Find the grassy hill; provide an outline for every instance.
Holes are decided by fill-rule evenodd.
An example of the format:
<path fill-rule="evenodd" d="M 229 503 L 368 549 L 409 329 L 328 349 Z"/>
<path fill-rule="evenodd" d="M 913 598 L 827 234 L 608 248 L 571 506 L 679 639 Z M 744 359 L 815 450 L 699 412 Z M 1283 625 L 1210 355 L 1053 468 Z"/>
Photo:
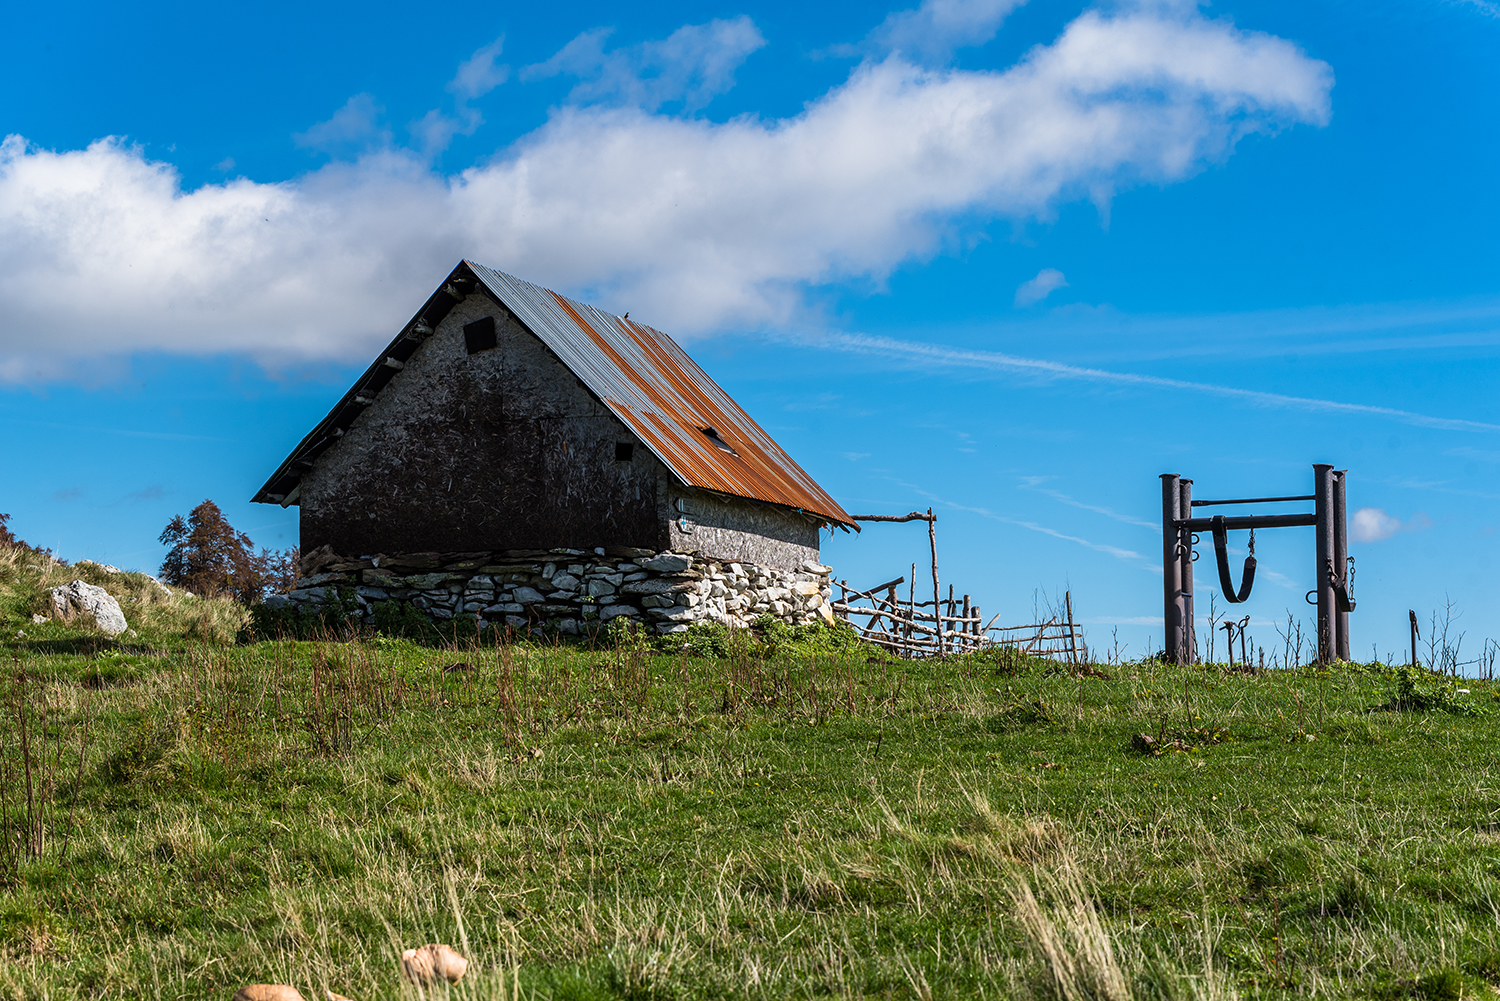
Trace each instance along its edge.
<path fill-rule="evenodd" d="M 1494 767 L 1500 694 L 1490 685 L 1352 664 L 1249 675 L 1144 662 L 1079 673 L 1046 663 L 990 657 L 897 663 L 833 630 L 773 630 L 757 639 L 695 633 L 690 649 L 666 652 L 623 636 L 593 649 L 526 642 L 442 647 L 372 636 L 230 644 L 236 614 L 99 571 L 14 566 L 0 580 L 4 723 L 0 730 L 5 849 L 0 849 L 0 998 L 228 998 L 242 982 L 277 980 L 365 999 L 402 997 L 394 960 L 403 946 L 449 941 L 475 960 L 453 997 L 622 998 L 951 997 L 1182 998 L 1486 996 L 1500 975 L 1500 785 Z M 92 579 L 122 595 L 135 635 L 113 640 L 29 618 L 49 577 Z"/>

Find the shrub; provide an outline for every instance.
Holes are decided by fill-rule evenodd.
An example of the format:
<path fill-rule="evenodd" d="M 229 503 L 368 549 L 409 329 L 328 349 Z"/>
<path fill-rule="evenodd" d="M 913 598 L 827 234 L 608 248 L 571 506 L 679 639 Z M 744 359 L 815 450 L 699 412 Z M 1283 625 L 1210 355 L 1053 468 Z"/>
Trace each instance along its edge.
<path fill-rule="evenodd" d="M 419 640 L 432 638 L 435 632 L 433 624 L 421 610 L 406 602 L 396 601 L 386 601 L 377 606 L 372 616 L 372 626 L 379 633 L 390 636 L 402 636 Z"/>

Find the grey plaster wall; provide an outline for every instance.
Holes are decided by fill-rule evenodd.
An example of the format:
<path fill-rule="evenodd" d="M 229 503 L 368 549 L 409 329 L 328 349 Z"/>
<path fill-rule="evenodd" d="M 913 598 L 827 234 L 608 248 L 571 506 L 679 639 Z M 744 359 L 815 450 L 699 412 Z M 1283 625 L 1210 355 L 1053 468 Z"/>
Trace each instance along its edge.
<path fill-rule="evenodd" d="M 743 562 L 784 570 L 796 570 L 806 561 L 819 562 L 819 530 L 817 522 L 779 507 L 683 487 L 673 482 L 663 481 L 659 494 L 665 501 L 664 517 L 668 520 L 668 547 L 678 552 L 696 551 L 708 558 L 728 562 Z"/>
<path fill-rule="evenodd" d="M 622 545 L 661 550 L 667 543 L 658 490 L 671 475 L 626 427 L 541 343 L 484 294 L 474 294 L 455 307 L 347 433 L 303 476 L 300 497 L 302 550 L 307 553 L 326 543 L 339 553 L 505 550 Z M 486 316 L 497 316 L 497 347 L 472 355 L 466 353 L 462 325 Z M 634 456 L 628 463 L 615 460 L 616 442 L 634 443 Z"/>

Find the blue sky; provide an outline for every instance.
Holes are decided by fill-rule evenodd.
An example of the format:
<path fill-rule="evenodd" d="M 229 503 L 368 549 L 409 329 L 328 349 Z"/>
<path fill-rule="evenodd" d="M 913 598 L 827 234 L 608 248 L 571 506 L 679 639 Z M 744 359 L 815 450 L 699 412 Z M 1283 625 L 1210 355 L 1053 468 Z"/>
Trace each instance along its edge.
<path fill-rule="evenodd" d="M 852 512 L 938 511 L 943 576 L 1008 623 L 1030 619 L 1035 598 L 1069 589 L 1096 645 L 1160 645 L 1159 473 L 1193 476 L 1198 496 L 1307 493 L 1313 461 L 1349 468 L 1360 606 L 1351 627 L 1356 651 L 1399 651 L 1408 607 L 1424 616 L 1452 599 L 1468 653 L 1499 632 L 1500 408 L 1495 401 L 1500 312 L 1497 266 L 1500 6 L 1487 2 L 1122 4 L 931 0 L 921 5 L 485 5 L 455 18 L 397 5 L 260 5 L 253 13 L 197 6 L 6 8 L 10 56 L 0 72 L 0 338 L 0 420 L 8 445 L 0 502 L 19 535 L 64 555 L 154 570 L 165 521 L 210 496 L 261 545 L 295 542 L 295 512 L 247 504 L 250 494 L 455 262 L 467 256 L 670 331 Z M 1313 583 L 1309 529 L 1258 536 L 1261 578 L 1246 611 L 1265 646 Z M 917 526 L 876 526 L 828 540 L 824 557 L 854 584 L 873 585 L 926 558 Z"/>

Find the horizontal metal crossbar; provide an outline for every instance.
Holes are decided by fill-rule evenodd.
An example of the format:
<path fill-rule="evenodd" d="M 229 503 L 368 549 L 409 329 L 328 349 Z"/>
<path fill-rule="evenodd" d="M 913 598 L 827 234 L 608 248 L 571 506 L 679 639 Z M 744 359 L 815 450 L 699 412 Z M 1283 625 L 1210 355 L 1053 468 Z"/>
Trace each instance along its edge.
<path fill-rule="evenodd" d="M 1311 513 L 1280 515 L 1248 515 L 1224 517 L 1223 522 L 1226 529 L 1231 530 L 1285 527 L 1314 527 L 1316 523 L 1316 515 Z M 1186 519 L 1178 519 L 1173 523 L 1178 527 L 1197 532 L 1210 530 L 1213 526 L 1215 519 L 1210 517 L 1199 517 Z"/>
<path fill-rule="evenodd" d="M 1189 503 L 1194 507 L 1254 503 L 1264 503 L 1298 501 L 1311 501 L 1316 500 L 1315 494 L 1295 496 L 1213 500 L 1193 500 Z"/>

